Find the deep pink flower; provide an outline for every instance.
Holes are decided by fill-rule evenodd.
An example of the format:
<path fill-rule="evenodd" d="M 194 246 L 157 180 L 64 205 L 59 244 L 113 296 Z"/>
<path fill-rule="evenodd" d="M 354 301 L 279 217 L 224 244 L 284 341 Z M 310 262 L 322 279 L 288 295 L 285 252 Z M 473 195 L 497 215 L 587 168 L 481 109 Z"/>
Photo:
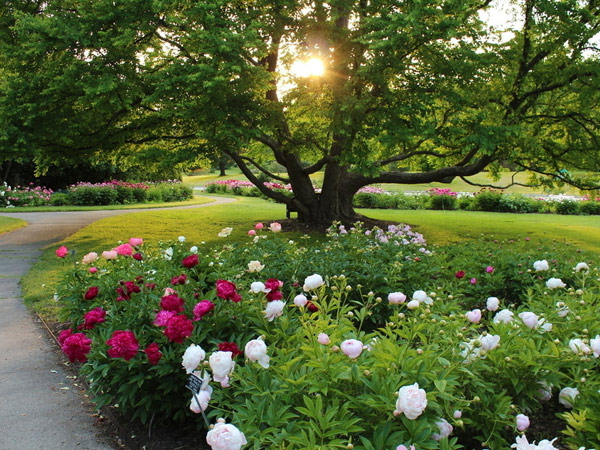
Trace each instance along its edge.
<path fill-rule="evenodd" d="M 486 269 L 486 273 L 493 273 L 495 269 L 493 266 L 487 266 Z"/>
<path fill-rule="evenodd" d="M 252 229 L 250 230 L 246 233 L 250 236 L 254 236 L 256 235 L 256 231 Z"/>
<path fill-rule="evenodd" d="M 176 315 L 177 314 L 173 311 L 161 310 L 156 315 L 153 324 L 160 327 L 166 326 L 169 319 Z"/>
<path fill-rule="evenodd" d="M 259 230 L 263 229 L 264 225 L 263 223 L 257 223 L 254 228 L 257 230 Z"/>
<path fill-rule="evenodd" d="M 57 338 L 58 342 L 62 345 L 65 340 L 70 336 L 73 334 L 73 330 L 69 328 L 69 329 L 62 330 L 59 334 Z"/>
<path fill-rule="evenodd" d="M 55 250 L 56 257 L 63 258 L 68 255 L 69 251 L 66 246 L 62 246 Z"/>
<path fill-rule="evenodd" d="M 125 243 L 120 245 L 112 250 L 116 251 L 118 255 L 129 256 L 133 255 L 133 247 L 129 243 Z"/>
<path fill-rule="evenodd" d="M 87 362 L 87 355 L 91 349 L 91 340 L 82 332 L 69 335 L 69 336 L 64 339 L 61 345 L 61 349 L 65 355 L 69 358 L 70 362 Z"/>
<path fill-rule="evenodd" d="M 232 357 L 234 358 L 238 355 L 243 353 L 242 352 L 239 348 L 236 343 L 232 342 L 222 342 L 218 344 L 218 350 L 221 351 L 228 351 L 232 353 Z"/>
<path fill-rule="evenodd" d="M 469 282 L 471 283 L 469 284 L 475 285 L 477 282 L 477 278 L 471 278 Z"/>
<path fill-rule="evenodd" d="M 152 365 L 156 365 L 160 360 L 162 356 L 162 353 L 160 352 L 159 345 L 156 343 L 151 343 L 143 350 L 146 355 L 150 364 Z"/>
<path fill-rule="evenodd" d="M 465 276 L 465 272 L 461 270 L 462 271 L 457 271 L 455 275 L 456 278 L 459 279 L 463 278 Z"/>
<path fill-rule="evenodd" d="M 266 294 L 266 297 L 267 301 L 271 302 L 277 300 L 281 300 L 283 299 L 283 295 L 281 291 L 277 290 L 272 290 Z"/>
<path fill-rule="evenodd" d="M 199 264 L 199 260 L 198 255 L 194 254 L 193 254 L 186 257 L 182 260 L 182 265 L 186 268 L 192 268 Z"/>
<path fill-rule="evenodd" d="M 241 300 L 241 296 L 237 293 L 235 284 L 229 281 L 225 280 L 216 280 L 216 286 L 217 296 L 221 298 L 235 302 L 239 302 Z"/>
<path fill-rule="evenodd" d="M 84 295 L 85 300 L 91 300 L 98 296 L 99 290 L 99 288 L 95 286 L 92 286 L 91 288 L 90 286 Z"/>
<path fill-rule="evenodd" d="M 193 310 L 194 318 L 195 321 L 201 320 L 203 316 L 214 309 L 215 305 L 214 303 L 208 300 L 203 300 L 198 303 L 195 306 Z"/>
<path fill-rule="evenodd" d="M 318 306 L 313 303 L 313 302 L 309 300 L 305 305 L 308 311 L 312 312 L 316 312 L 319 310 Z"/>
<path fill-rule="evenodd" d="M 181 274 L 181 275 L 176 276 L 171 279 L 171 284 L 174 285 L 183 285 L 185 284 L 187 280 L 187 276 L 185 274 Z"/>
<path fill-rule="evenodd" d="M 267 289 L 276 290 L 280 289 L 283 285 L 283 282 L 273 278 L 271 278 L 266 280 L 264 284 Z"/>
<path fill-rule="evenodd" d="M 163 310 L 172 311 L 176 313 L 183 312 L 184 308 L 184 300 L 173 293 L 172 295 L 163 296 L 160 302 L 160 306 Z"/>
<path fill-rule="evenodd" d="M 132 258 L 134 258 L 134 259 L 139 261 L 143 260 L 143 255 L 140 253 L 138 252 L 134 254 L 133 253 Z"/>
<path fill-rule="evenodd" d="M 184 315 L 182 314 L 180 315 L 175 315 L 168 320 L 164 333 L 168 338 L 172 342 L 178 343 L 182 343 L 184 339 L 188 337 L 192 334 L 194 327 L 193 322 Z"/>
<path fill-rule="evenodd" d="M 90 267 L 89 270 L 89 272 L 93 274 L 97 272 L 99 270 L 95 267 Z"/>
<path fill-rule="evenodd" d="M 116 330 L 106 342 L 106 344 L 110 347 L 107 353 L 110 358 L 119 358 L 121 357 L 127 361 L 135 357 L 139 349 L 139 344 L 133 332 L 121 330 Z"/>
<path fill-rule="evenodd" d="M 134 293 L 139 293 L 141 290 L 139 286 L 135 282 L 131 281 L 125 281 L 127 282 L 122 282 L 125 288 L 125 293 L 130 296 Z"/>
<path fill-rule="evenodd" d="M 84 320 L 83 329 L 92 329 L 96 324 L 105 322 L 106 311 L 100 307 L 96 307 L 84 315 Z"/>

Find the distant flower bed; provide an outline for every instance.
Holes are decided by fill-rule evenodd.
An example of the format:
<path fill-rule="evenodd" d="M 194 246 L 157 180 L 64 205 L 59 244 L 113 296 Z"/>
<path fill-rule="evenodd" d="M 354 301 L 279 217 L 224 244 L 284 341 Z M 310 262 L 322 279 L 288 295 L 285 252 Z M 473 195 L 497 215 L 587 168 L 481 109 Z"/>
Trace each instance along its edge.
<path fill-rule="evenodd" d="M 129 204 L 155 202 L 173 202 L 186 200 L 193 197 L 192 189 L 178 181 L 170 180 L 159 182 L 133 183 L 115 180 L 101 183 L 93 183 L 81 182 L 69 187 L 66 192 L 54 192 L 50 189 L 42 187 L 19 187 L 13 188 L 7 185 L 0 186 L 0 206 L 8 207 L 27 206 L 61 206 L 68 205 L 87 206 L 121 204 Z"/>
<path fill-rule="evenodd" d="M 183 424 L 206 428 L 206 442 L 215 450 L 284 448 L 290 450 L 321 448 L 452 450 L 481 448 L 498 449 L 590 449 L 598 444 L 600 388 L 600 326 L 597 319 L 600 296 L 598 261 L 586 260 L 570 248 L 528 240 L 478 243 L 431 249 L 422 236 L 404 225 L 372 230 L 336 225 L 317 244 L 306 237 L 290 240 L 278 222 L 244 231 L 248 239 L 211 248 L 202 243 L 188 243 L 183 236 L 153 248 L 137 237 L 109 249 L 78 256 L 64 246 L 56 250 L 57 257 L 68 261 L 56 298 L 71 325 L 58 335 L 63 352 L 89 380 L 97 404 L 116 405 L 125 416 L 149 423 Z M 217 235 L 223 239 L 242 234 L 227 226 Z"/>

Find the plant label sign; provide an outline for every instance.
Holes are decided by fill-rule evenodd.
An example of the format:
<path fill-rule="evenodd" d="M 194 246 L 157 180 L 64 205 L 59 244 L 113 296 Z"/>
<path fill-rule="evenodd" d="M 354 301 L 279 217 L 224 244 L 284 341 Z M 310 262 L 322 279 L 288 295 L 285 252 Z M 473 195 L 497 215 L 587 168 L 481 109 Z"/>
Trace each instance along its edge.
<path fill-rule="evenodd" d="M 200 392 L 203 382 L 203 380 L 191 373 L 186 382 L 186 383 L 185 387 L 190 390 L 195 394 L 197 394 Z"/>

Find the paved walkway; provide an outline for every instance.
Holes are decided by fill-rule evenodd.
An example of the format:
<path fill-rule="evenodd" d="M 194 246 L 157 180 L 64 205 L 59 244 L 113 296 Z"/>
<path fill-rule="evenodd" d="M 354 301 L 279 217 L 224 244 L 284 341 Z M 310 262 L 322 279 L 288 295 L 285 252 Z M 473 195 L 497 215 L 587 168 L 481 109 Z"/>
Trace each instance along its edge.
<path fill-rule="evenodd" d="M 38 319 L 24 307 L 18 283 L 21 276 L 26 274 L 45 248 L 65 238 L 84 226 L 103 218 L 128 213 L 133 210 L 55 212 L 37 213 L 0 213 L 4 216 L 24 219 L 28 222 L 28 226 L 0 236 L 0 450 L 105 450 L 119 448 L 109 436 L 104 435 L 90 404 L 82 395 L 71 374 L 64 366 L 64 360 Z M 197 208 L 232 202 L 236 199 L 213 197 L 216 202 L 177 208 Z M 153 211 L 148 209 L 135 212 Z"/>

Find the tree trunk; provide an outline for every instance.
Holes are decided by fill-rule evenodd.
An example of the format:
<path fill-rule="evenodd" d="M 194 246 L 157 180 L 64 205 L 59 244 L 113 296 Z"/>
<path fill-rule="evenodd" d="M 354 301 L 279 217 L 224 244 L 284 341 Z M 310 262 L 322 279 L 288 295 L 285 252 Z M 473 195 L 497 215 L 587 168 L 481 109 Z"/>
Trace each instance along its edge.
<path fill-rule="evenodd" d="M 220 157 L 218 161 L 218 167 L 220 171 L 219 176 L 221 177 L 226 176 L 226 168 L 228 159 L 224 157 Z"/>

